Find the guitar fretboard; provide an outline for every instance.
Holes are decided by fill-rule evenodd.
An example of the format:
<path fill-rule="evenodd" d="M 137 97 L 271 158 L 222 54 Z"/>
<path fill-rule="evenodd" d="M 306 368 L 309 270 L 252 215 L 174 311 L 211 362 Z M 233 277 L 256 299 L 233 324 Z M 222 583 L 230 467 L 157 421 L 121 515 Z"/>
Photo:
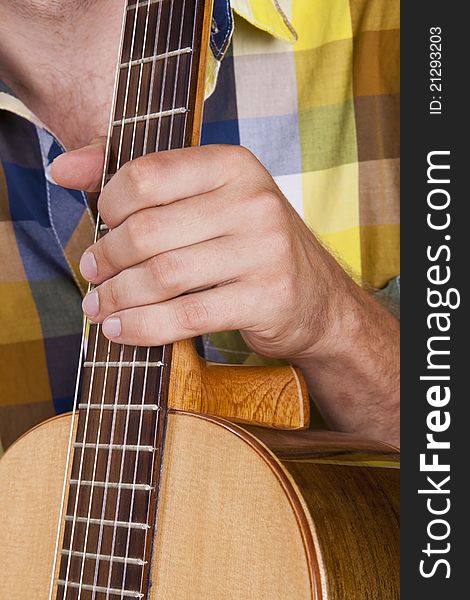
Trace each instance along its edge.
<path fill-rule="evenodd" d="M 109 342 L 102 334 L 99 325 L 90 324 L 82 367 L 78 425 L 75 439 L 58 579 L 57 598 L 105 599 L 146 597 L 164 439 L 171 354 L 171 347 L 148 348 L 123 346 Z M 148 153 L 187 146 L 191 144 L 204 10 L 209 3 L 202 0 L 131 0 L 126 4 L 113 114 L 111 121 L 105 183 L 129 160 Z M 98 220 L 97 237 L 107 235 L 107 227 Z"/>
<path fill-rule="evenodd" d="M 130 158 L 156 151 L 183 147 L 189 144 L 192 128 L 192 118 L 190 86 L 191 75 L 195 75 L 193 68 L 197 62 L 197 20 L 195 0 L 161 0 L 157 2 L 132 3 L 127 10 L 127 21 L 124 34 L 124 47 L 119 68 L 119 82 L 112 126 L 110 159 L 107 170 L 108 177 L 112 177 L 118 168 Z M 135 34 L 134 23 L 140 35 Z M 152 26 L 146 25 L 147 17 Z"/>

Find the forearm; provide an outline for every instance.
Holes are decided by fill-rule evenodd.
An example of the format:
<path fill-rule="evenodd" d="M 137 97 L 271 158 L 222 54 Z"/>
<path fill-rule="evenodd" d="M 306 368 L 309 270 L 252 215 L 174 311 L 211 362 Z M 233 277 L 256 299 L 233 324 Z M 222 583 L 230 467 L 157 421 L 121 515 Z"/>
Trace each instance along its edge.
<path fill-rule="evenodd" d="M 340 431 L 356 433 L 365 437 L 390 443 L 399 447 L 399 321 L 366 292 L 354 286 L 345 304 L 340 309 L 340 314 L 327 338 L 320 341 L 311 351 L 295 362 L 302 370 L 309 386 L 309 390 L 323 416 L 331 428 Z"/>

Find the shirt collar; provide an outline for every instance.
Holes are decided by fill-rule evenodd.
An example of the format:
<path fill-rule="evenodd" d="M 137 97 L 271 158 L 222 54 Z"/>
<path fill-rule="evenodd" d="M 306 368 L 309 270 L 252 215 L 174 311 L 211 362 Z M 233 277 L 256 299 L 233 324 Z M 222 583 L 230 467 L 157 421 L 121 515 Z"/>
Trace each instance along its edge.
<path fill-rule="evenodd" d="M 287 42 L 292 43 L 297 40 L 297 34 L 286 13 L 291 4 L 291 0 L 230 0 L 233 11 L 259 29 L 267 32 L 277 38 Z"/>
<path fill-rule="evenodd" d="M 0 110 L 5 110 L 13 113 L 21 117 L 22 117 L 40 127 L 44 127 L 40 120 L 23 104 L 23 102 L 13 95 L 11 91 L 3 89 L 0 93 Z"/>

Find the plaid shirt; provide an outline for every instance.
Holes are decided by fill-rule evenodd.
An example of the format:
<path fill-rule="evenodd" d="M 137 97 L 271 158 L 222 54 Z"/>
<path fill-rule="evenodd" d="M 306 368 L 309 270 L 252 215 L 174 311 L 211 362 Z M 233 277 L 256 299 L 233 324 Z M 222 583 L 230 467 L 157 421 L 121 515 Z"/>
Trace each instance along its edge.
<path fill-rule="evenodd" d="M 216 0 L 207 81 L 208 97 L 201 142 L 241 144 L 251 149 L 272 174 L 282 191 L 313 230 L 359 281 L 379 289 L 399 273 L 398 119 L 399 99 L 399 0 L 230 0 Z M 77 269 L 81 253 L 92 241 L 93 225 L 84 194 L 62 189 L 47 179 L 46 168 L 63 150 L 58 142 L 17 99 L 0 91 L 0 439 L 5 447 L 34 424 L 72 407 L 82 323 L 80 302 L 86 286 Z M 255 364 L 261 360 L 246 349 L 239 334 L 235 332 L 205 336 L 204 347 L 208 359 Z"/>

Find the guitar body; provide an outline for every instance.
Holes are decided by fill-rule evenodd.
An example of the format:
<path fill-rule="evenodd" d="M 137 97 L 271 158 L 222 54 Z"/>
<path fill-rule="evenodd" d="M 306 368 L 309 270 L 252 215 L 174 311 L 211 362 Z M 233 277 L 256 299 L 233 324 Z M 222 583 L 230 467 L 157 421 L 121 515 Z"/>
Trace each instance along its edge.
<path fill-rule="evenodd" d="M 390 600 L 399 598 L 398 545 L 398 469 L 380 466 L 384 459 L 390 465 L 391 455 L 382 457 L 364 447 L 351 451 L 342 436 L 333 441 L 326 433 L 263 431 L 257 428 L 255 434 L 225 420 L 173 411 L 168 419 L 163 471 L 150 577 L 149 600 Z M 20 439 L 0 461 L 0 565 L 0 600 L 46 599 L 55 557 L 56 529 L 59 515 L 71 417 L 61 416 L 42 424 Z M 363 457 L 367 452 L 371 466 L 358 466 L 358 453 Z M 93 598 L 90 591 L 82 591 L 81 599 Z M 67 598 L 78 598 L 78 590 L 71 590 Z M 94 598 L 101 600 L 107 594 L 97 593 Z"/>
<path fill-rule="evenodd" d="M 300 372 L 292 367 L 221 366 L 208 363 L 198 356 L 191 341 L 150 348 L 121 346 L 106 339 L 99 325 L 88 322 L 84 334 L 75 417 L 60 416 L 35 428 L 9 449 L 0 463 L 0 600 L 107 600 L 140 598 L 144 600 L 395 600 L 399 599 L 398 486 L 399 473 L 396 452 L 386 445 L 360 442 L 343 435 L 309 432 L 309 397 Z M 103 185 L 128 161 L 151 152 L 194 146 L 199 143 L 213 0 L 175 2 L 167 0 L 136 2 L 126 0 L 115 90 L 108 137 Z M 97 217 L 96 240 L 108 234 L 108 227 Z"/>

